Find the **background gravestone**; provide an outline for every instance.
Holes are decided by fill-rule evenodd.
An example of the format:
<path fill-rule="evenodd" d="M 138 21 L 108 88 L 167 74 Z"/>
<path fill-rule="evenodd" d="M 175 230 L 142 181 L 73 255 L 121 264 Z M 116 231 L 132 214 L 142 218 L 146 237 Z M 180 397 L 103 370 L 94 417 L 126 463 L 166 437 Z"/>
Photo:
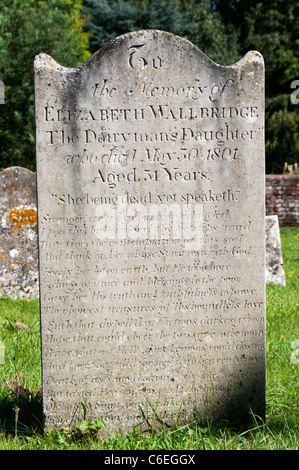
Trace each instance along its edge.
<path fill-rule="evenodd" d="M 46 428 L 71 425 L 78 414 L 78 406 L 84 402 L 91 420 L 101 415 L 110 429 L 128 430 L 142 421 L 141 407 L 146 412 L 147 400 L 155 407 L 158 400 L 158 414 L 169 424 L 182 408 L 181 421 L 193 419 L 194 410 L 204 416 L 248 421 L 250 410 L 263 416 L 265 383 L 265 304 L 264 117 L 264 65 L 260 53 L 250 52 L 237 63 L 226 67 L 215 64 L 190 42 L 171 34 L 159 31 L 139 31 L 124 35 L 109 42 L 81 67 L 67 70 L 45 54 L 37 56 L 35 62 L 36 136 L 39 215 L 40 293 L 42 329 L 43 393 Z"/>
<path fill-rule="evenodd" d="M 284 286 L 286 285 L 285 276 L 284 270 L 280 235 L 279 226 L 278 215 L 273 215 L 271 216 L 266 216 L 266 279 L 266 283 L 280 284 Z"/>
<path fill-rule="evenodd" d="M 36 179 L 35 173 L 25 168 L 19 167 L 11 167 L 0 172 L 0 212 L 1 216 L 0 235 L 0 295 L 15 298 L 33 298 L 38 297 L 38 260 L 37 235 Z"/>

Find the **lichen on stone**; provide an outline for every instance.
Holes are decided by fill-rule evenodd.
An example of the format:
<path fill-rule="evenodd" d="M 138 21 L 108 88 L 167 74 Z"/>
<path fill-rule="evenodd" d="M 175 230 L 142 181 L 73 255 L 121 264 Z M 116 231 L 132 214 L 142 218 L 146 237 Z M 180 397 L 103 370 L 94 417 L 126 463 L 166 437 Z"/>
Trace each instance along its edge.
<path fill-rule="evenodd" d="M 37 213 L 36 209 L 34 209 L 28 206 L 24 206 L 20 205 L 11 210 L 9 214 L 8 215 L 8 219 L 9 221 L 17 226 L 17 228 L 20 228 L 25 225 L 35 225 L 37 222 Z"/>

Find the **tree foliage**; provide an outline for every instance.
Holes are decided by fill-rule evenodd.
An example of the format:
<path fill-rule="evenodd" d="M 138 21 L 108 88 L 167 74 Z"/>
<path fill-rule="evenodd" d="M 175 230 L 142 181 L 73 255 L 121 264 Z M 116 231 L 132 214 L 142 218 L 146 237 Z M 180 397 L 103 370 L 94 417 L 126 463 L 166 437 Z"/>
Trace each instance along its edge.
<path fill-rule="evenodd" d="M 263 54 L 265 61 L 266 98 L 266 169 L 268 173 L 281 172 L 284 166 L 284 162 L 291 164 L 299 161 L 299 144 L 298 140 L 299 120 L 299 104 L 293 104 L 290 98 L 292 93 L 291 84 L 294 80 L 299 79 L 299 2 L 294 0 L 267 0 L 263 1 L 249 0 L 215 0 L 212 5 L 221 15 L 225 24 L 234 28 L 237 33 L 240 54 L 244 55 L 248 50 L 255 49 Z"/>
<path fill-rule="evenodd" d="M 87 35 L 82 33 L 84 25 L 80 13 L 82 6 L 82 2 L 77 0 L 55 0 L 47 1 L 23 0 L 21 9 L 19 0 L 2 0 L 0 14 L 0 80 L 4 82 L 5 88 L 5 104 L 0 107 L 0 164 L 1 168 L 18 165 L 33 169 L 35 168 L 34 110 L 33 62 L 35 56 L 42 52 L 47 53 L 64 66 L 75 66 L 80 64 L 89 56 Z"/>
<path fill-rule="evenodd" d="M 185 38 L 189 40 L 200 48 L 204 47 L 204 52 L 217 62 L 225 65 L 236 60 L 238 54 L 236 36 L 233 30 L 224 26 L 220 14 L 214 11 L 210 2 L 193 0 L 184 1 L 180 0 L 154 0 L 150 1 L 142 0 L 86 0 L 85 5 L 85 11 L 89 18 L 88 25 L 90 50 L 94 52 L 109 40 L 127 32 L 146 29 L 157 29 L 167 31 Z"/>

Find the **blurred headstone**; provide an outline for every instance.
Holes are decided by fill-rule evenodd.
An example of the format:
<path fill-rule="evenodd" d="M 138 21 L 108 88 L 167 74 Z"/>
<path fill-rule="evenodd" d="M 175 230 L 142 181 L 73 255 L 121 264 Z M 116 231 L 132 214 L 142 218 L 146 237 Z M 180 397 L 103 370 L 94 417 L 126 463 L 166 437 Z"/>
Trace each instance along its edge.
<path fill-rule="evenodd" d="M 5 87 L 3 81 L 0 81 L 0 104 L 5 104 Z"/>
<path fill-rule="evenodd" d="M 266 283 L 280 284 L 284 286 L 286 285 L 284 268 L 283 265 L 283 260 L 280 234 L 278 216 L 273 214 L 272 216 L 266 216 Z"/>
<path fill-rule="evenodd" d="M 25 168 L 19 167 L 10 167 L 0 172 L 0 295 L 15 298 L 25 298 L 29 299 L 38 297 L 39 293 L 38 270 L 37 224 L 36 189 L 36 178 L 35 173 Z"/>

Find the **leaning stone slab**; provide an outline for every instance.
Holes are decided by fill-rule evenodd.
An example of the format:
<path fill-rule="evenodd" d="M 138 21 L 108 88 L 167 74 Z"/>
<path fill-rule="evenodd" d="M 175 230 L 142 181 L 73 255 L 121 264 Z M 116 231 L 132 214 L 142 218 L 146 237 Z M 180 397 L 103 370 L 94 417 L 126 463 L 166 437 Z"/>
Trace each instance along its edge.
<path fill-rule="evenodd" d="M 278 216 L 274 215 L 275 216 L 266 216 L 266 283 L 280 284 L 284 286 L 286 285 L 285 276 L 284 270 L 280 235 L 279 226 Z"/>
<path fill-rule="evenodd" d="M 263 416 L 265 383 L 265 300 L 264 123 L 264 65 L 260 53 L 250 52 L 233 66 L 218 66 L 191 43 L 174 35 L 159 31 L 140 31 L 126 34 L 111 41 L 78 68 L 66 69 L 44 53 L 35 58 L 36 135 L 39 217 L 40 292 L 42 332 L 43 397 L 46 428 L 69 426 L 75 423 L 82 403 L 90 420 L 101 416 L 109 429 L 129 430 L 143 422 L 145 415 L 152 419 L 150 403 L 169 426 L 182 410 L 179 422 L 192 421 L 195 413 L 203 418 L 212 415 L 214 419 L 248 420 L 251 411 Z"/>
<path fill-rule="evenodd" d="M 19 167 L 11 167 L 0 172 L 0 212 L 1 216 L 0 235 L 0 288 L 1 296 L 8 296 L 12 298 L 25 298 L 30 299 L 39 296 L 38 269 L 37 227 L 36 186 L 36 178 L 35 173 L 25 168 Z"/>

